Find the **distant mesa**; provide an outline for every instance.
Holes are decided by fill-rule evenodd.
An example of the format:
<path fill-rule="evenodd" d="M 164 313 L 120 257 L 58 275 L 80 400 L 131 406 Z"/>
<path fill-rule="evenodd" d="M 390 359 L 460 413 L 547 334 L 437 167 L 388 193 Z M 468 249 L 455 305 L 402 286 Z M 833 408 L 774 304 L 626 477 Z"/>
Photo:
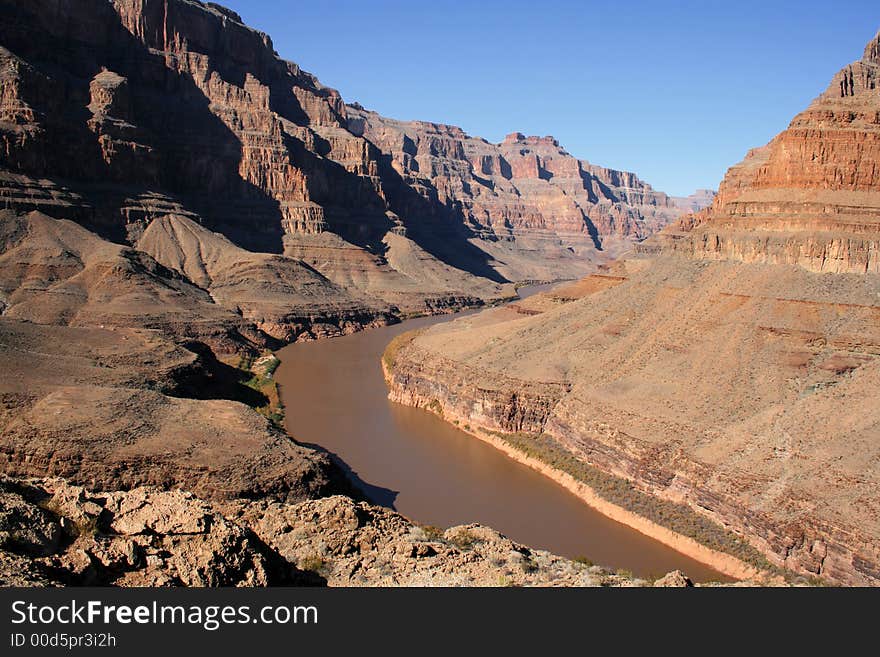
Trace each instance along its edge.
<path fill-rule="evenodd" d="M 698 189 L 692 194 L 686 197 L 673 197 L 674 204 L 685 213 L 693 213 L 698 212 L 710 206 L 713 202 L 717 192 L 709 189 Z"/>

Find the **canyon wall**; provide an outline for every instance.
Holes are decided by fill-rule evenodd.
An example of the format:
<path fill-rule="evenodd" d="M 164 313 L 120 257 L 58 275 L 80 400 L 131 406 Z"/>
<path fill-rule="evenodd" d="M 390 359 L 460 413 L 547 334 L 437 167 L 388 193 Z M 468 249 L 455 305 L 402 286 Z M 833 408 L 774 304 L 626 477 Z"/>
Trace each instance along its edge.
<path fill-rule="evenodd" d="M 769 145 L 755 150 L 729 171 L 711 207 L 684 218 L 639 245 L 634 255 L 607 265 L 583 280 L 516 304 L 436 327 L 398 343 L 386 367 L 392 399 L 430 409 L 472 430 L 513 436 L 538 454 L 545 438 L 581 462 L 661 501 L 674 503 L 749 543 L 776 566 L 836 584 L 880 585 L 880 403 L 880 272 L 877 259 L 880 240 L 880 152 L 875 148 L 880 126 L 879 35 L 867 46 L 863 59 L 843 69 L 821 96 Z M 699 541 L 710 540 L 704 524 L 677 527 Z"/>
<path fill-rule="evenodd" d="M 685 233 L 669 229 L 665 247 L 703 259 L 718 259 L 798 265 L 811 271 L 839 273 L 880 273 L 880 61 L 876 37 L 865 49 L 862 59 L 840 70 L 824 92 L 792 120 L 790 126 L 765 146 L 751 150 L 743 161 L 729 170 L 709 211 L 685 219 L 686 228 L 698 227 Z"/>
<path fill-rule="evenodd" d="M 360 120 L 368 116 L 294 64 L 279 58 L 269 37 L 244 25 L 238 15 L 213 3 L 183 0 L 0 0 L 0 360 L 0 470 L 15 478 L 10 496 L 29 487 L 26 477 L 62 476 L 94 510 L 93 492 L 118 511 L 132 499 L 107 493 L 138 488 L 187 490 L 213 505 L 239 500 L 290 505 L 350 489 L 331 459 L 281 432 L 266 381 L 252 364 L 266 351 L 287 342 L 340 335 L 417 313 L 439 312 L 511 298 L 515 281 L 567 278 L 590 271 L 610 254 L 648 236 L 680 213 L 672 202 L 631 174 L 603 169 L 569 157 L 552 139 L 515 136 L 494 147 L 449 128 L 449 143 L 418 146 L 412 163 L 403 167 L 394 145 Z M 69 583 L 83 583 L 96 571 L 101 582 L 215 584 L 268 582 L 258 540 L 210 513 L 227 551 L 217 555 L 243 577 L 239 583 L 218 572 L 204 578 L 183 574 L 195 549 L 223 551 L 212 538 L 140 537 L 152 530 L 108 528 L 119 540 L 50 558 Z M 471 561 L 472 553 L 393 540 L 375 542 L 401 549 L 442 552 L 455 567 Z M 173 566 L 139 573 L 167 548 Z M 601 581 L 572 566 L 563 583 Z M 266 524 L 288 512 L 277 508 L 255 519 Z M 3 549 L 0 563 L 31 567 Z M 504 539 L 490 537 L 500 550 L 520 549 Z M 333 514 L 334 504 L 321 501 L 316 512 Z M 333 527 L 324 527 L 313 545 L 333 535 Z M 541 583 L 524 571 L 518 583 Z M 395 123 L 369 114 L 370 124 Z M 486 583 L 485 571 L 468 580 Z M 345 584 L 345 568 L 332 575 Z M 498 156 L 484 162 L 480 149 Z M 60 525 L 62 513 L 44 520 Z"/>
<path fill-rule="evenodd" d="M 243 471 L 259 462 L 279 480 L 278 494 L 298 488 L 295 479 L 326 481 L 328 464 L 287 440 L 250 406 L 267 409 L 268 399 L 248 387 L 247 365 L 262 352 L 289 342 L 344 334 L 418 313 L 437 313 L 512 297 L 514 280 L 577 276 L 603 257 L 592 240 L 576 254 L 557 238 L 540 250 L 504 246 L 504 263 L 479 245 L 497 243 L 466 223 L 457 200 L 437 189 L 438 179 L 410 179 L 394 167 L 392 155 L 352 128 L 353 117 L 338 93 L 276 54 L 269 36 L 245 26 L 238 15 L 218 5 L 190 0 L 0 0 L 0 330 L 18 339 L 0 346 L 8 371 L 1 386 L 3 439 L 0 454 L 7 471 L 24 475 L 59 474 L 99 487 L 147 484 L 214 486 L 225 476 L 238 493 L 248 490 Z M 232 454 L 250 454 L 238 463 L 218 457 L 211 475 L 196 474 L 211 463 L 210 434 Z M 86 430 L 88 414 L 107 419 L 115 429 L 98 435 Z M 551 228 L 570 219 L 532 209 L 534 219 Z M 54 382 L 43 366 L 53 354 L 67 363 Z M 270 453 L 273 444 L 290 471 L 279 466 Z M 141 348 L 141 332 L 152 334 L 150 350 Z M 473 174 L 464 162 L 458 186 Z M 303 490 L 325 490 L 326 486 L 304 483 Z M 555 265 L 535 264 L 548 255 Z M 123 377 L 121 362 L 134 373 Z M 92 361 L 120 366 L 97 367 Z"/>
<path fill-rule="evenodd" d="M 573 270 L 587 271 L 596 259 L 597 248 L 613 252 L 627 241 L 644 239 L 680 215 L 682 210 L 665 194 L 656 191 L 632 173 L 599 167 L 569 155 L 553 137 L 534 137 L 512 132 L 500 145 L 467 134 L 459 127 L 426 122 L 392 120 L 355 104 L 348 106 L 349 128 L 391 155 L 391 167 L 414 189 L 437 198 L 443 205 L 453 208 L 472 234 L 471 241 L 504 263 L 501 272 L 511 280 L 567 277 Z"/>
<path fill-rule="evenodd" d="M 253 288 L 240 276 L 236 298 L 250 297 L 245 315 L 272 339 L 285 340 L 344 332 L 408 314 L 482 303 L 512 296 L 511 281 L 568 278 L 586 273 L 624 240 L 641 240 L 681 213 L 672 202 L 630 174 L 596 167 L 567 155 L 554 140 L 513 136 L 500 145 L 491 145 L 450 126 L 396 122 L 344 103 L 339 94 L 275 53 L 270 37 L 245 26 L 238 15 L 215 4 L 188 0 L 114 0 L 2 2 L 0 6 L 0 208 L 77 221 L 107 240 L 134 246 L 187 277 L 201 256 L 195 249 L 207 239 L 214 258 L 257 273 Z M 277 275 L 286 289 L 269 292 L 263 283 Z M 233 312 L 241 310 L 226 293 L 214 299 Z"/>
<path fill-rule="evenodd" d="M 390 316 L 499 299 L 512 293 L 485 265 L 486 255 L 468 246 L 428 202 L 408 204 L 413 217 L 439 228 L 420 244 L 406 237 L 395 211 L 406 199 L 405 187 L 383 163 L 379 148 L 346 130 L 346 109 L 338 94 L 275 53 L 270 38 L 243 25 L 238 16 L 217 6 L 183 0 L 90 0 L 85 3 L 60 2 L 0 3 L 0 70 L 4 79 L 0 99 L 0 204 L 19 213 L 36 210 L 54 218 L 72 219 L 110 241 L 134 245 L 185 276 L 192 274 L 202 244 L 211 241 L 210 257 L 257 273 L 258 284 L 248 287 L 248 277 L 238 277 L 239 296 L 249 297 L 247 314 L 269 337 L 284 340 L 344 332 L 388 320 Z M 434 236 L 462 243 L 448 248 L 462 255 L 455 263 L 432 254 Z M 237 313 L 240 309 L 229 295 L 215 295 L 217 303 Z M 264 283 L 279 277 L 282 283 L 269 292 Z M 425 267 L 405 266 L 417 260 Z"/>

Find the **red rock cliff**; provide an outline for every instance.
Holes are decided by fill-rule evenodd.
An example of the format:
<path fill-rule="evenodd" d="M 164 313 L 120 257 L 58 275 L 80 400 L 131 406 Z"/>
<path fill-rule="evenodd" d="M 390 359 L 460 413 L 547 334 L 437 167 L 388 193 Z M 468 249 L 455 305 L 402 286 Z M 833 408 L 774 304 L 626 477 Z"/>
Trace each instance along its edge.
<path fill-rule="evenodd" d="M 880 33 L 868 45 L 861 60 L 845 67 L 833 78 L 826 91 L 792 121 L 789 127 L 765 146 L 751 150 L 743 161 L 728 171 L 710 210 L 686 221 L 683 227 L 700 226 L 685 239 L 673 237 L 674 248 L 705 259 L 736 259 L 741 261 L 795 264 L 815 272 L 880 272 L 880 83 Z"/>

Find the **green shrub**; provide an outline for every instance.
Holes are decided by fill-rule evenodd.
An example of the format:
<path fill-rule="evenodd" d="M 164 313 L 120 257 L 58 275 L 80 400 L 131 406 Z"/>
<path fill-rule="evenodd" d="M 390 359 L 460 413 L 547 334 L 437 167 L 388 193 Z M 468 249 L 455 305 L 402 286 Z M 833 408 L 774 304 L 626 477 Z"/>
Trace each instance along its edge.
<path fill-rule="evenodd" d="M 760 569 L 778 573 L 783 573 L 767 561 L 760 552 L 737 535 L 695 511 L 685 504 L 662 500 L 639 490 L 628 480 L 608 474 L 584 462 L 553 439 L 543 434 L 507 434 L 491 432 L 497 437 L 525 455 L 537 459 L 587 485 L 603 499 L 683 535 L 687 536 L 712 549 L 730 554 Z"/>
<path fill-rule="evenodd" d="M 318 573 L 325 569 L 327 562 L 322 556 L 315 554 L 299 559 L 298 566 L 300 570 Z"/>
<path fill-rule="evenodd" d="M 423 329 L 417 329 L 415 330 L 406 332 L 395 337 L 387 346 L 382 356 L 382 361 L 388 370 L 392 370 L 396 364 L 396 358 L 401 349 L 408 345 L 419 335 L 425 330 Z"/>
<path fill-rule="evenodd" d="M 462 550 L 471 550 L 478 541 L 477 537 L 472 534 L 471 532 L 466 529 L 461 529 L 447 539 L 449 543 Z"/>
<path fill-rule="evenodd" d="M 444 530 L 438 527 L 431 525 L 424 525 L 420 527 L 424 534 L 427 540 L 432 541 L 436 541 L 442 538 L 444 534 Z"/>

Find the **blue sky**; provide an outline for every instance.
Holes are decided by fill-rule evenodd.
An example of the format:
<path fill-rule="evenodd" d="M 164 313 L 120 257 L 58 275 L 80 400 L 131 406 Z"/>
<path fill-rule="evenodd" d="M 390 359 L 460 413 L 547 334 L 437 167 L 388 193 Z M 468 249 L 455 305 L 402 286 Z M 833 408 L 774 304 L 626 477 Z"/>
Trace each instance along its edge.
<path fill-rule="evenodd" d="M 459 125 L 469 133 L 499 142 L 509 132 L 556 136 L 571 154 L 601 165 L 630 170 L 663 191 L 683 195 L 701 187 L 716 187 L 728 167 L 740 160 L 749 148 L 766 143 L 823 89 L 837 70 L 860 57 L 865 44 L 880 29 L 880 4 L 877 0 L 717 1 L 642 2 L 498 1 L 304 0 L 221 0 L 252 26 L 270 34 L 280 55 L 296 62 L 345 97 L 393 118 L 426 120 Z"/>

